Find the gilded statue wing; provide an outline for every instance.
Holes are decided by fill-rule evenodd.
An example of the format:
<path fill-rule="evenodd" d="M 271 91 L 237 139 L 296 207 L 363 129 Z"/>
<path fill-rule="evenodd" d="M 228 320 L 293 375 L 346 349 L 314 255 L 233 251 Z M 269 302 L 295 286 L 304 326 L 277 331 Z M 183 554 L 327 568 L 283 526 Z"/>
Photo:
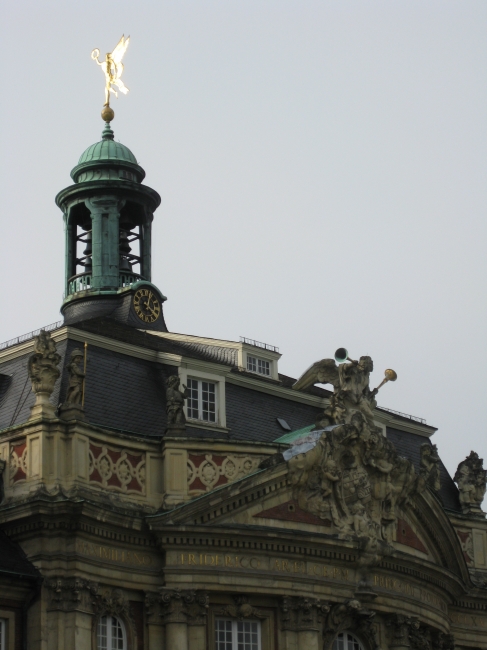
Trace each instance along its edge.
<path fill-rule="evenodd" d="M 313 363 L 291 387 L 295 390 L 305 390 L 316 383 L 331 384 L 335 387 L 339 387 L 339 380 L 338 367 L 334 359 L 324 359 Z"/>
<path fill-rule="evenodd" d="M 115 64 L 120 64 L 129 44 L 130 36 L 125 39 L 123 34 L 120 40 L 115 48 L 111 54 L 111 58 Z"/>

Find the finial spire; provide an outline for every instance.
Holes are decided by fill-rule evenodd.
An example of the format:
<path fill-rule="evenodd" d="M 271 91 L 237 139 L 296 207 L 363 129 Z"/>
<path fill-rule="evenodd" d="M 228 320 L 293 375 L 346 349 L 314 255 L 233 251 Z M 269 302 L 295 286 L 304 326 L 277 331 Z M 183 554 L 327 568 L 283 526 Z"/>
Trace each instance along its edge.
<path fill-rule="evenodd" d="M 102 139 L 105 140 L 114 140 L 114 133 L 112 129 L 111 130 L 110 122 L 106 120 L 105 127 L 102 132 Z"/>

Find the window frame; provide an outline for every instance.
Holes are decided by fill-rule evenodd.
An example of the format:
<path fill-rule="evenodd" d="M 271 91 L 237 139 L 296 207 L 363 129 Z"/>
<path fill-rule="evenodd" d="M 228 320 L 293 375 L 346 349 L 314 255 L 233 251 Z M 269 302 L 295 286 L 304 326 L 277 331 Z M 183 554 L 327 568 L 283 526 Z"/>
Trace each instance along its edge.
<path fill-rule="evenodd" d="M 200 381 L 206 381 L 215 384 L 216 412 L 216 421 L 214 422 L 190 418 L 188 412 L 188 400 L 185 400 L 184 411 L 188 426 L 212 430 L 219 429 L 223 429 L 228 432 L 226 428 L 225 383 L 225 376 L 216 374 L 211 372 L 202 371 L 189 364 L 179 368 L 180 386 L 180 390 L 183 390 L 183 385 L 188 385 L 188 379 L 194 379 Z"/>
<path fill-rule="evenodd" d="M 120 625 L 122 631 L 123 643 L 123 650 L 128 650 L 128 638 L 127 629 L 124 620 L 119 616 L 112 615 L 112 614 L 105 613 L 98 617 L 96 624 L 95 636 L 96 640 L 96 650 L 111 650 L 112 646 L 112 627 L 111 620 L 116 619 Z M 99 644 L 99 626 L 103 618 L 107 618 L 107 644 L 106 648 L 101 648 Z"/>
<path fill-rule="evenodd" d="M 1 646 L 2 650 L 14 650 L 16 641 L 15 634 L 16 634 L 15 619 L 16 615 L 13 611 L 3 610 L 0 609 L 0 620 L 3 624 L 4 644 L 5 645 Z M 25 630 L 22 630 L 22 635 L 26 634 Z"/>
<path fill-rule="evenodd" d="M 357 649 L 352 647 L 352 650 L 365 650 L 365 647 L 358 637 L 354 633 L 349 630 L 343 630 L 336 635 L 333 641 L 332 646 L 332 650 L 339 650 L 335 646 L 339 640 L 339 636 L 342 635 L 344 636 L 349 635 L 352 637 L 352 642 L 356 643 L 360 647 Z M 348 644 L 351 643 L 349 639 L 343 638 L 344 644 L 343 650 L 349 650 Z M 346 648 L 345 646 L 346 643 Z"/>
<path fill-rule="evenodd" d="M 247 371 L 265 377 L 272 378 L 273 374 L 273 364 L 272 360 L 264 358 L 260 356 L 255 356 L 249 353 L 247 353 L 246 357 L 247 365 L 246 367 Z M 268 372 L 261 372 L 259 366 L 267 363 Z M 255 366 L 255 370 L 249 367 L 250 364 Z"/>
<path fill-rule="evenodd" d="M 257 650 L 262 650 L 262 625 L 260 620 L 251 618 L 244 620 L 239 620 L 221 616 L 215 616 L 214 627 L 214 632 L 215 636 L 214 641 L 214 648 L 217 650 L 217 641 L 216 637 L 217 631 L 217 625 L 218 621 L 230 622 L 232 626 L 232 650 L 238 650 L 238 627 L 239 623 L 256 623 L 257 625 L 258 636 L 257 643 Z"/>
<path fill-rule="evenodd" d="M 193 415 L 190 415 L 190 405 L 189 400 L 193 399 L 188 396 L 186 404 L 188 415 L 188 419 L 204 422 L 206 424 L 217 424 L 218 420 L 218 392 L 216 383 L 210 380 L 188 376 L 188 390 L 194 390 L 190 386 L 190 382 L 197 382 L 197 405 L 198 417 L 195 418 Z M 214 420 L 204 418 L 203 404 L 204 400 L 203 395 L 204 389 L 202 384 L 207 384 L 214 387 L 213 393 L 214 397 Z M 206 411 L 211 414 L 210 410 Z"/>

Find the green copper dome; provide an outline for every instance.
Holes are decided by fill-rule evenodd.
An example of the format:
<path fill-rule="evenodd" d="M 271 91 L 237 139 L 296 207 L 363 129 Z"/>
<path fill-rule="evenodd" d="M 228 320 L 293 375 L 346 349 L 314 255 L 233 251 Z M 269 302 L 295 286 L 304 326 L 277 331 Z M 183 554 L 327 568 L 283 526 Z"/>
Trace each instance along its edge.
<path fill-rule="evenodd" d="M 76 183 L 98 180 L 126 180 L 140 183 L 145 175 L 144 170 L 138 165 L 135 157 L 128 147 L 114 140 L 114 134 L 108 122 L 102 133 L 102 140 L 88 147 L 81 156 L 77 166 L 71 171 L 71 176 Z"/>
<path fill-rule="evenodd" d="M 79 165 L 90 161 L 99 160 L 120 160 L 132 163 L 137 164 L 137 160 L 131 151 L 123 144 L 115 142 L 113 138 L 114 135 L 108 123 L 102 134 L 102 140 L 92 145 L 85 150 L 78 161 Z"/>

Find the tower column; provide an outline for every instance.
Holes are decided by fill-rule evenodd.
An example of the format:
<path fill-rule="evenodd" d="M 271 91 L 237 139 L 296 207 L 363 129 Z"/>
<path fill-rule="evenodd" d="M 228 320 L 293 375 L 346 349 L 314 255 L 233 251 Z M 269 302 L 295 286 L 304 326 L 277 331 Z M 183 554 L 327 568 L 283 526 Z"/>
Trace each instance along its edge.
<path fill-rule="evenodd" d="M 85 202 L 91 214 L 92 224 L 92 288 L 97 289 L 117 289 L 119 282 L 119 223 L 120 211 L 125 202 L 113 196 L 106 195 L 89 199 Z"/>
<path fill-rule="evenodd" d="M 140 245 L 141 249 L 140 251 L 141 263 L 141 274 L 147 281 L 151 282 L 151 240 L 152 216 L 151 214 L 146 223 L 141 226 L 141 241 Z"/>

